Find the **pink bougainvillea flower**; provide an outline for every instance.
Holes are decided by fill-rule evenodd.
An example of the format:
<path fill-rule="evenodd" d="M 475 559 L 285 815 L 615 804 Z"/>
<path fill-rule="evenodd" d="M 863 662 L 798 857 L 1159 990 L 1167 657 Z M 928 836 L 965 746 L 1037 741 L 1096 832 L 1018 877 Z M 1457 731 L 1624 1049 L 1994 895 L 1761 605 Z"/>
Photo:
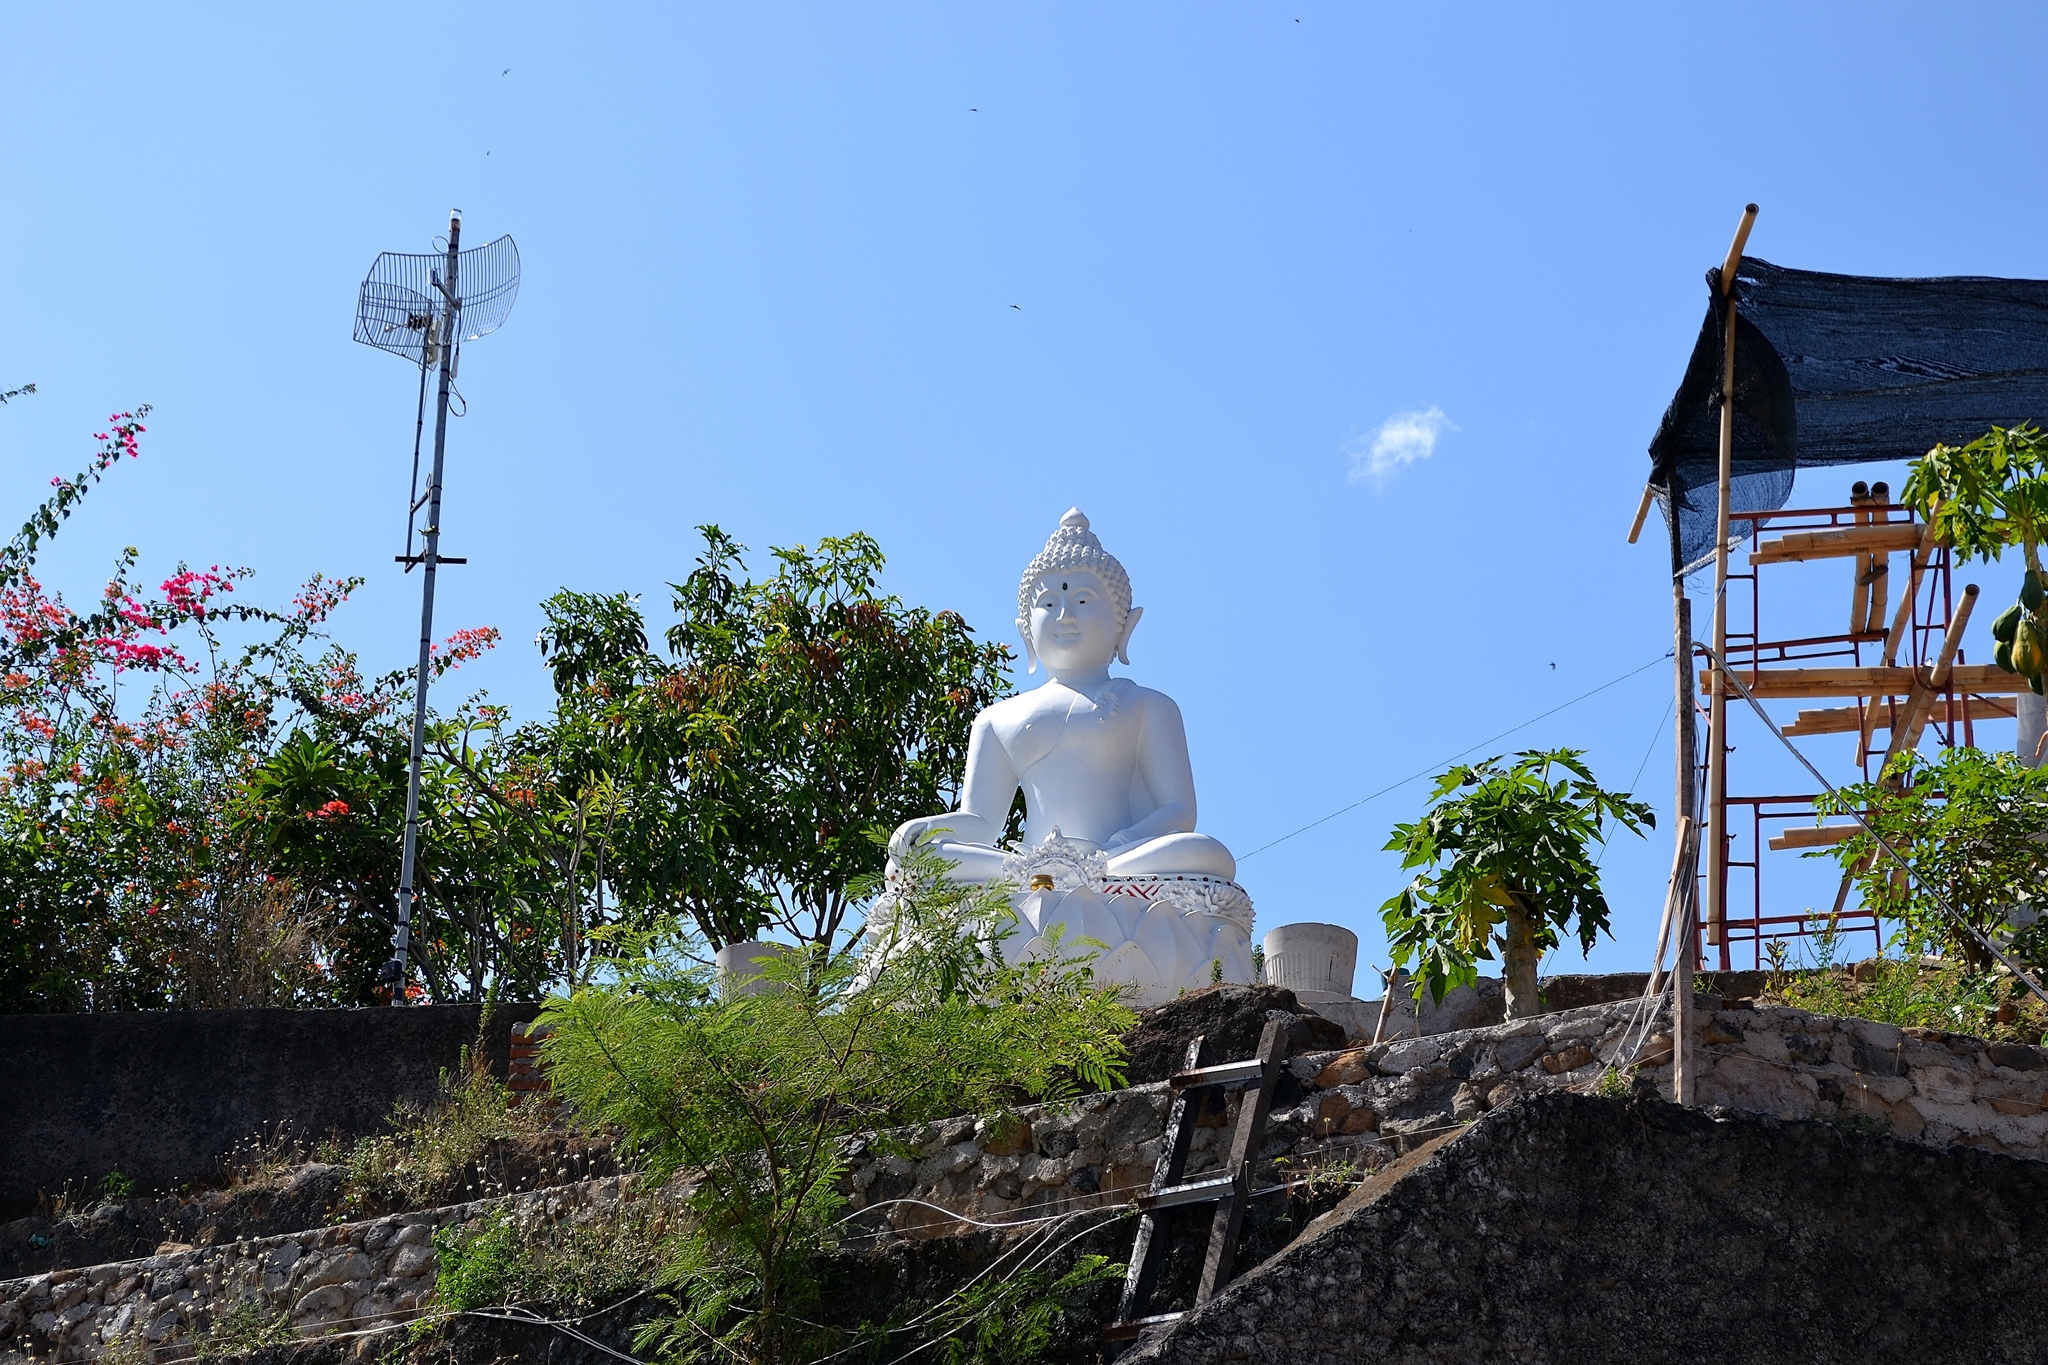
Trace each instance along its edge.
<path fill-rule="evenodd" d="M 495 646 L 500 638 L 500 632 L 494 627 L 460 629 L 450 635 L 435 651 L 434 660 L 436 671 L 442 672 L 474 659 Z"/>

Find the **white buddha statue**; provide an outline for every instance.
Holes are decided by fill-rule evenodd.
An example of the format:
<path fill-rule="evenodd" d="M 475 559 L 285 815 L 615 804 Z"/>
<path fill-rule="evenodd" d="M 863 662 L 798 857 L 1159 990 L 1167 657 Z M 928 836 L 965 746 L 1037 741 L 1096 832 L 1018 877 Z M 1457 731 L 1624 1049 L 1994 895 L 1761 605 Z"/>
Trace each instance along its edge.
<path fill-rule="evenodd" d="M 960 806 L 950 813 L 907 821 L 891 838 L 891 872 L 911 841 L 925 841 L 963 882 L 1013 881 L 1019 924 L 1004 950 L 1014 960 L 1090 938 L 1097 979 L 1125 984 L 1134 1003 L 1151 1004 L 1220 979 L 1240 984 L 1252 981 L 1251 900 L 1234 881 L 1235 859 L 1219 841 L 1196 831 L 1196 796 L 1181 714 L 1170 697 L 1108 673 L 1112 659 L 1128 664 L 1128 643 L 1143 611 L 1132 605 L 1129 577 L 1073 508 L 1025 572 L 1020 586 L 1018 623 L 1031 673 L 1043 662 L 1050 676 L 1044 684 L 986 707 L 973 723 Z M 1024 839 L 1015 849 L 997 843 L 1019 787 L 1027 803 Z"/>

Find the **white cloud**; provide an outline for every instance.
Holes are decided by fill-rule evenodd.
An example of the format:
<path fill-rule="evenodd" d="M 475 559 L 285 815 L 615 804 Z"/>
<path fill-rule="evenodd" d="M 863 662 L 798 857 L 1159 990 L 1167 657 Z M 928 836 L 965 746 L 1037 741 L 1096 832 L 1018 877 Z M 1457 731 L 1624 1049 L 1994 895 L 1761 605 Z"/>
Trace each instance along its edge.
<path fill-rule="evenodd" d="M 1439 407 L 1433 405 L 1425 409 L 1403 411 L 1392 415 L 1371 432 L 1356 441 L 1348 448 L 1352 458 L 1351 481 L 1379 484 L 1401 467 L 1433 455 L 1439 437 L 1443 432 L 1459 430 Z"/>

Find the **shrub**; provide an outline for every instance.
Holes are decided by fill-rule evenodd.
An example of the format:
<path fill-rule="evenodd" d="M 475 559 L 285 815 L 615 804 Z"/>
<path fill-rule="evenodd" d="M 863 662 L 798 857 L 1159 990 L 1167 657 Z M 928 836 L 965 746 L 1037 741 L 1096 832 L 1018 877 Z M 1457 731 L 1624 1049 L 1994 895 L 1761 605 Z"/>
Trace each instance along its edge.
<path fill-rule="evenodd" d="M 469 1229 L 454 1227 L 439 1229 L 433 1240 L 437 1256 L 436 1294 L 440 1307 L 454 1314 L 509 1303 L 521 1269 L 522 1249 L 510 1216 L 500 1209 L 478 1227 Z"/>
<path fill-rule="evenodd" d="M 327 1148 L 322 1155 L 343 1168 L 344 1216 L 369 1216 L 378 1211 L 426 1206 L 469 1191 L 456 1188 L 457 1179 L 472 1171 L 496 1143 L 545 1132 L 550 1122 L 542 1106 L 511 1107 L 509 1088 L 494 1078 L 481 1051 L 466 1048 L 456 1072 L 442 1071 L 437 1101 L 425 1109 L 402 1104 L 392 1115 L 393 1133 L 362 1139 L 346 1149 Z M 481 1189 L 477 1195 L 503 1192 Z"/>
<path fill-rule="evenodd" d="M 612 1125 L 645 1156 L 654 1180 L 685 1171 L 696 1183 L 689 1224 L 664 1275 L 674 1313 L 649 1326 L 639 1342 L 682 1360 L 736 1357 L 763 1363 L 805 1358 L 830 1336 L 806 1318 L 817 1293 L 816 1258 L 836 1243 L 846 1140 L 853 1134 L 968 1112 L 998 1116 L 1010 1103 L 1071 1095 L 1076 1079 L 1108 1089 L 1121 1082 L 1121 1035 L 1136 1019 L 1112 989 L 1097 988 L 1088 965 L 1069 959 L 1008 966 L 999 951 L 1010 910 L 1001 888 L 963 888 L 947 884 L 936 858 L 914 852 L 887 907 L 870 911 L 865 954 L 814 947 L 769 965 L 763 992 L 718 998 L 710 973 L 684 959 L 689 941 L 650 942 L 614 983 L 550 1002 L 546 1053 L 555 1087 L 586 1125 Z"/>
<path fill-rule="evenodd" d="M 199 1359 L 238 1357 L 267 1346 L 289 1343 L 293 1338 L 288 1311 L 274 1311 L 261 1298 L 243 1298 L 235 1301 L 216 1319 L 199 1344 L 196 1353 Z"/>
<path fill-rule="evenodd" d="M 1900 926 L 1900 943 L 1912 954 L 1929 948 L 1962 959 L 1979 972 L 1995 961 L 1979 937 L 2016 936 L 2012 947 L 2032 961 L 2048 960 L 2048 924 L 2041 923 L 2037 900 L 2048 879 L 2048 847 L 2039 838 L 2048 825 L 2048 769 L 2027 769 L 2014 755 L 1953 747 L 1930 759 L 1915 752 L 1897 755 L 1877 781 L 1853 785 L 1815 801 L 1821 815 L 1856 813 L 1908 863 L 1910 878 L 1866 831 L 1816 855 L 1835 858 L 1857 882 L 1865 907 Z"/>

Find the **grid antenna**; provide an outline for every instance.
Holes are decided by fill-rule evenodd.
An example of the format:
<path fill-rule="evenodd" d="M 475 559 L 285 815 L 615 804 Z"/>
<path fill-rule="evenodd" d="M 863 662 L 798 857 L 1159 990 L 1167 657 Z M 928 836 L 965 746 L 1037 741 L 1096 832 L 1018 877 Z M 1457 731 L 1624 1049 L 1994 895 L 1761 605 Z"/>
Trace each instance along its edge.
<path fill-rule="evenodd" d="M 485 336 L 503 324 L 516 299 L 520 276 L 519 251 L 509 235 L 464 252 L 460 247 L 461 213 L 452 211 L 445 250 L 434 253 L 381 253 L 360 287 L 353 339 L 410 360 L 419 366 L 419 391 L 413 457 L 413 481 L 405 553 L 396 557 L 408 573 L 416 565 L 423 570 L 421 618 L 400 882 L 392 944 L 395 954 L 379 971 L 378 984 L 390 991 L 391 1004 L 405 1003 L 410 924 L 416 904 L 415 879 L 418 839 L 418 815 L 431 660 L 436 571 L 439 565 L 467 563 L 438 553 L 447 425 L 457 369 L 461 342 Z M 435 431 L 430 472 L 424 494 L 418 485 L 428 372 L 437 368 L 439 373 Z M 426 510 L 425 526 L 417 524 L 422 507 Z"/>

